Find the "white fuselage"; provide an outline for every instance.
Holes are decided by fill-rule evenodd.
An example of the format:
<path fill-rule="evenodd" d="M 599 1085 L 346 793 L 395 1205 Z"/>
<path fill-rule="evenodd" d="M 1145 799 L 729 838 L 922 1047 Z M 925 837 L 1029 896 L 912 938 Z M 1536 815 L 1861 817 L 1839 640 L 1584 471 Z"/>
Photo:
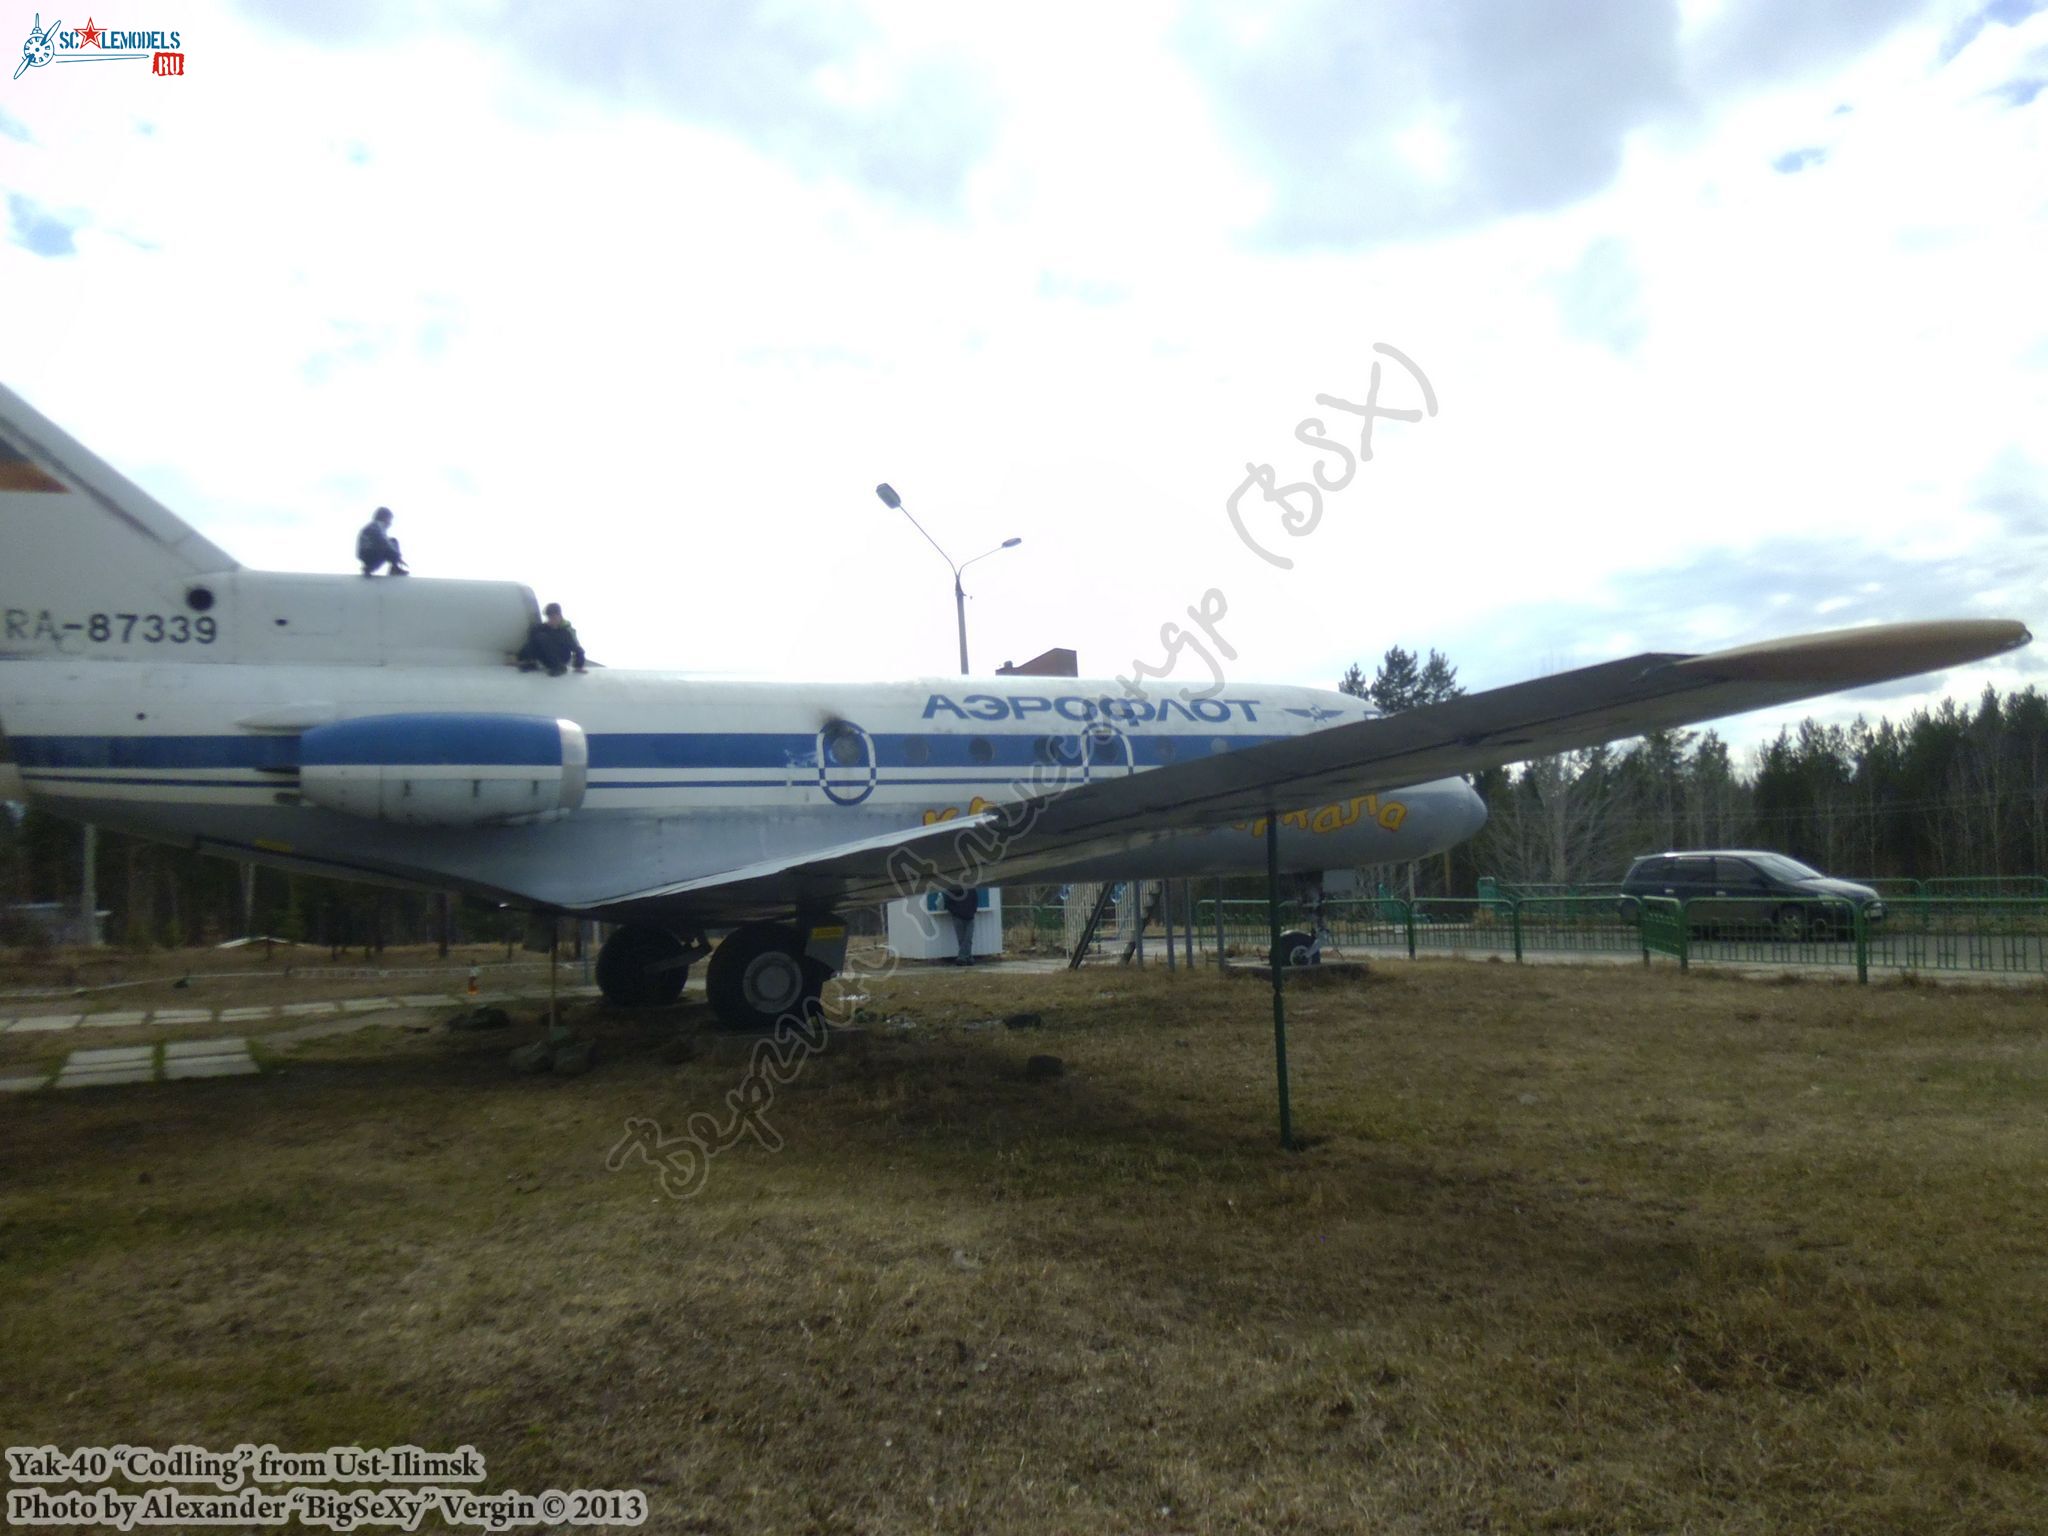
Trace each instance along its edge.
<path fill-rule="evenodd" d="M 503 666 L 51 661 L 0 665 L 0 717 L 29 794 L 52 811 L 129 831 L 255 857 L 597 912 L 621 892 L 712 875 L 957 817 L 1033 795 L 1301 734 L 1369 713 L 1358 699 L 1318 689 L 1249 685 L 1197 700 L 1161 690 L 1134 700 L 1115 682 L 1054 678 L 940 678 L 881 684 L 731 682 L 605 669 L 556 678 Z M 573 720 L 588 747 L 576 805 L 494 826 L 423 825 L 336 810 L 310 800 L 299 781 L 304 733 L 338 721 L 397 715 Z M 1295 871 L 1416 859 L 1469 837 L 1484 820 L 1484 806 L 1461 779 L 1299 808 L 1281 819 L 1282 865 Z M 1134 838 L 1118 852 L 1028 873 L 1043 880 L 1220 873 L 1264 868 L 1263 824 L 1245 823 Z"/>

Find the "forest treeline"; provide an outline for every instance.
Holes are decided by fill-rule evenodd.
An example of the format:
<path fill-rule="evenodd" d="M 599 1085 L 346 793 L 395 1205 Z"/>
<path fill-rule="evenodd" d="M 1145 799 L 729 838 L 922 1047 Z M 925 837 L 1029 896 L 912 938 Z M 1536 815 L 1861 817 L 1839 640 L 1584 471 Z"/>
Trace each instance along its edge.
<path fill-rule="evenodd" d="M 1413 872 L 1418 892 L 1470 895 L 1482 873 L 1515 884 L 1576 884 L 1618 881 L 1635 855 L 1677 848 L 1752 847 L 1779 850 L 1828 872 L 1853 876 L 1926 878 L 2048 873 L 2048 698 L 2032 686 L 2003 694 L 1988 688 L 1974 705 L 1948 700 L 1898 719 L 1858 720 L 1848 727 L 1805 720 L 1739 761 L 1716 730 L 1657 732 L 1635 740 L 1480 772 L 1473 780 L 1490 807 L 1487 827 L 1447 861 L 1430 861 Z M 1460 695 L 1455 667 L 1433 650 L 1425 661 L 1395 646 L 1370 680 L 1354 665 L 1339 686 L 1392 712 Z"/>
<path fill-rule="evenodd" d="M 380 949 L 389 944 L 454 943 L 525 940 L 528 931 L 526 914 L 426 891 L 394 889 L 270 869 L 245 874 L 245 865 L 220 857 L 101 830 L 94 840 L 93 876 L 104 941 L 133 948 L 210 944 L 241 936 L 265 936 L 342 948 Z M 19 904 L 58 903 L 67 916 L 81 910 L 85 829 L 31 808 L 0 803 L 0 946 L 30 947 L 48 942 L 45 918 L 19 910 Z"/>
<path fill-rule="evenodd" d="M 1636 854 L 1674 848 L 1743 846 L 1780 850 L 1831 873 L 1889 878 L 2048 874 L 2048 698 L 2031 686 L 2004 694 L 1988 689 L 1974 705 L 1949 700 L 1898 720 L 1858 721 L 1846 728 L 1806 720 L 1740 761 L 1715 730 L 1658 732 L 1636 740 L 1481 772 L 1473 777 L 1491 812 L 1481 835 L 1442 858 L 1377 874 L 1382 883 L 1422 894 L 1473 895 L 1483 874 L 1517 885 L 1617 881 Z M 439 897 L 263 869 L 246 887 L 240 864 L 108 832 L 98 836 L 94 878 L 109 941 L 133 946 L 199 944 L 251 933 L 340 946 L 433 942 L 443 934 L 444 906 Z M 39 900 L 78 910 L 82 875 L 82 829 L 31 809 L 0 807 L 0 910 Z M 1395 646 L 1370 679 L 1354 665 L 1339 686 L 1391 712 L 1462 694 L 1453 664 L 1433 650 L 1424 660 Z M 455 942 L 510 939 L 524 932 L 524 916 L 457 900 L 444 909 Z M 18 918 L 0 923 L 0 943 L 26 943 L 34 926 Z"/>

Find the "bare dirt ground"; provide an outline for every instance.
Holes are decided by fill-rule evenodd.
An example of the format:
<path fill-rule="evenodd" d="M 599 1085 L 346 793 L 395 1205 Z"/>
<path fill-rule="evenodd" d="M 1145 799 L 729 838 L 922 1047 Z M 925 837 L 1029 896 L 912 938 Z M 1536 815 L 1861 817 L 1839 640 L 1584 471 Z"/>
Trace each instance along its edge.
<path fill-rule="evenodd" d="M 644 1157 L 607 1158 L 638 1119 L 674 1138 L 727 1125 L 751 1046 L 709 1036 L 701 1004 L 641 1016 L 577 1007 L 601 1054 L 586 1077 L 512 1077 L 506 1036 L 372 1028 L 268 1052 L 262 1077 L 19 1095 L 0 1104 L 0 1429 L 7 1444 L 476 1445 L 493 1488 L 645 1488 L 654 1531 L 2040 1531 L 2048 1521 L 2048 993 L 1422 962 L 1292 995 L 1290 1037 L 1298 1153 L 1276 1147 L 1270 1003 L 1254 981 L 1109 969 L 1023 977 L 931 970 L 866 982 L 854 1030 L 751 1108 L 759 1131 L 707 1160 L 699 1193 L 675 1199 Z M 1061 1057 L 1063 1076 L 1028 1075 L 1035 1054 Z"/>

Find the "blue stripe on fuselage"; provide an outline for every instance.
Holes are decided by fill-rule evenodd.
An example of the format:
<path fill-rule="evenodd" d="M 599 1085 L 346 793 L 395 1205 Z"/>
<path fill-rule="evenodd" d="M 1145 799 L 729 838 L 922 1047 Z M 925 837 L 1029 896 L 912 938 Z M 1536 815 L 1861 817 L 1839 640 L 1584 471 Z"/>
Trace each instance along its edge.
<path fill-rule="evenodd" d="M 297 768 L 299 743 L 294 736 L 122 736 L 52 735 L 10 737 L 18 764 L 25 768 L 121 769 L 210 769 Z"/>
<path fill-rule="evenodd" d="M 301 765 L 298 737 L 265 735 L 181 735 L 135 736 L 45 735 L 8 738 L 22 769 L 294 769 Z M 715 769 L 816 770 L 817 738 L 787 733 L 707 733 L 618 733 L 590 736 L 590 770 Z M 949 734 L 885 734 L 872 737 L 879 770 L 1026 768 L 1047 760 L 1048 744 L 1069 763 L 1078 761 L 1079 736 L 1013 732 L 980 736 Z M 1156 766 L 1292 738 L 1286 735 L 1216 735 L 1196 731 L 1123 735 L 1138 766 Z M 1096 772 L 1109 773 L 1122 766 L 1121 755 L 1106 760 L 1097 749 Z M 908 743 L 919 744 L 914 760 Z M 859 771 L 857 763 L 837 771 Z"/>
<path fill-rule="evenodd" d="M 553 717 L 442 712 L 363 717 L 317 726 L 299 740 L 302 766 L 363 766 L 470 765 L 559 767 L 564 759 L 561 729 Z"/>

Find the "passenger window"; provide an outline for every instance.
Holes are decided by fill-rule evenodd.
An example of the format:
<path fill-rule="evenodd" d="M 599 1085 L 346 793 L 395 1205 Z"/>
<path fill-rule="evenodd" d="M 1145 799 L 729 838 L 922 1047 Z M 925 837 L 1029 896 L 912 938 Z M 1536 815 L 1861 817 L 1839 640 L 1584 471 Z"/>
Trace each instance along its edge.
<path fill-rule="evenodd" d="M 926 738 L 913 736 L 905 738 L 903 748 L 903 755 L 906 765 L 916 767 L 927 765 L 930 759 L 930 747 Z"/>
<path fill-rule="evenodd" d="M 826 740 L 828 754 L 834 763 L 841 766 L 853 766 L 866 762 L 866 747 L 857 728 L 842 722 L 828 728 Z"/>
<path fill-rule="evenodd" d="M 968 747 L 970 757 L 977 763 L 984 764 L 992 762 L 994 755 L 994 749 L 989 739 L 979 736 L 970 739 Z"/>

